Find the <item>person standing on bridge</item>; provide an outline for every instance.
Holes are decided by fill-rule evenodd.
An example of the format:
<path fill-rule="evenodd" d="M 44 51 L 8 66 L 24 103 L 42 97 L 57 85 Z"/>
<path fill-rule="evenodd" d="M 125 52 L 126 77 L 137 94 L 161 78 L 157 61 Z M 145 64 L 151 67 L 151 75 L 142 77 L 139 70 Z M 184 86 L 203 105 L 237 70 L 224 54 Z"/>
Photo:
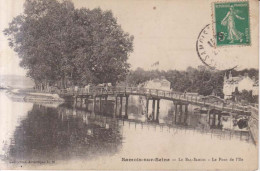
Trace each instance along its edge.
<path fill-rule="evenodd" d="M 185 89 L 183 96 L 184 94 L 184 98 L 186 98 L 186 93 L 187 93 Z"/>

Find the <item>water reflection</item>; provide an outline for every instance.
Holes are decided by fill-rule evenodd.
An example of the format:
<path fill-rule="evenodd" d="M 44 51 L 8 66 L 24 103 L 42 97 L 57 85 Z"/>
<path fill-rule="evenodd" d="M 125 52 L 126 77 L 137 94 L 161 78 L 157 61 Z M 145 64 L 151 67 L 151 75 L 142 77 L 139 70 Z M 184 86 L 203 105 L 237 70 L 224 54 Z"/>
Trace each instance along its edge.
<path fill-rule="evenodd" d="M 160 105 L 160 112 L 159 117 L 157 122 L 155 119 L 149 119 L 152 114 L 152 105 L 149 105 L 148 119 L 145 118 L 145 110 L 146 106 L 143 97 L 135 96 L 130 96 L 129 101 L 127 118 L 131 120 L 146 122 L 153 121 L 159 124 L 165 123 L 166 124 L 171 124 L 182 125 L 202 128 L 205 129 L 218 129 L 223 130 L 244 131 L 248 131 L 247 123 L 248 119 L 248 116 L 243 116 L 235 114 L 222 112 L 214 109 L 210 110 L 210 112 L 205 108 L 200 107 L 192 105 L 188 105 L 186 110 L 184 104 L 182 107 L 182 111 L 187 110 L 187 113 L 184 112 L 175 114 L 175 107 L 171 101 L 161 100 Z M 69 106 L 72 108 L 79 110 L 88 111 L 88 112 L 102 115 L 107 116 L 119 118 L 125 118 L 125 105 L 122 105 L 122 116 L 119 115 L 119 107 L 115 109 L 115 102 L 113 98 L 105 102 L 103 99 L 102 102 L 96 101 L 95 106 L 93 100 L 88 100 L 87 103 L 79 103 Z M 123 104 L 125 103 L 123 98 Z"/>
<path fill-rule="evenodd" d="M 159 118 L 159 122 L 155 122 L 147 121 L 143 111 L 143 105 L 140 99 L 130 98 L 128 109 L 128 118 L 119 115 L 115 111 L 113 99 L 109 99 L 106 103 L 103 101 L 94 105 L 92 100 L 88 100 L 87 103 L 67 104 L 62 104 L 57 107 L 35 104 L 25 117 L 16 116 L 20 119 L 19 125 L 14 126 L 15 130 L 10 140 L 9 146 L 5 149 L 7 153 L 7 160 L 46 160 L 63 160 L 68 161 L 72 159 L 87 160 L 91 160 L 100 157 L 116 156 L 125 154 L 130 155 L 141 153 L 154 155 L 161 152 L 156 150 L 156 144 L 151 144 L 154 140 L 158 141 L 169 142 L 164 148 L 172 148 L 172 144 L 178 146 L 191 140 L 195 142 L 200 142 L 206 146 L 214 143 L 217 150 L 225 149 L 224 144 L 220 143 L 222 140 L 229 141 L 233 143 L 244 143 L 253 145 L 247 127 L 240 129 L 234 122 L 238 116 L 207 114 L 204 109 L 189 105 L 187 114 L 179 115 L 175 116 L 173 104 L 168 102 L 162 104 Z M 190 144 L 183 147 L 192 154 L 196 154 L 196 149 L 204 148 L 204 145 L 194 148 L 194 144 Z M 174 150 L 172 155 L 182 155 L 183 150 Z M 134 143 L 140 148 L 133 148 Z M 231 149 L 231 152 L 236 152 L 237 149 Z M 218 147 L 217 143 L 223 144 Z M 244 144 L 246 150 L 248 146 Z M 216 152 L 212 150 L 212 155 Z"/>
<path fill-rule="evenodd" d="M 20 126 L 17 127 L 15 131 L 13 140 L 9 150 L 9 157 L 12 159 L 35 159 L 33 160 L 40 159 L 42 160 L 47 159 L 67 159 L 77 157 L 84 157 L 84 159 L 93 158 L 98 155 L 110 155 L 116 153 L 121 148 L 122 142 L 122 137 L 119 131 L 119 125 L 114 121 L 109 121 L 109 124 L 101 118 L 91 118 L 87 116 L 88 113 L 77 111 L 74 114 L 73 110 L 67 109 L 63 107 L 57 108 L 49 108 L 39 105 L 34 105 L 31 111 L 28 113 L 28 117 L 21 122 Z"/>

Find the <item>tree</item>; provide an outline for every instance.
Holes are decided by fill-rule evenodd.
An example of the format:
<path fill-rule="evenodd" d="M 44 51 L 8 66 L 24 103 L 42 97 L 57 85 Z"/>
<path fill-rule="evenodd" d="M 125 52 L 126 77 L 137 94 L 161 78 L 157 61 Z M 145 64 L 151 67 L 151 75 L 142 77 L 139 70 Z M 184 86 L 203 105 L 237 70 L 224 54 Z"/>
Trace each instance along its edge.
<path fill-rule="evenodd" d="M 135 70 L 130 72 L 128 76 L 127 75 L 127 80 L 128 84 L 133 85 L 137 85 L 141 83 L 143 83 L 149 80 L 163 77 L 167 79 L 171 84 L 171 89 L 175 91 L 183 92 L 187 91 L 188 92 L 193 92 L 198 93 L 205 96 L 210 95 L 213 93 L 218 96 L 223 97 L 223 79 L 224 73 L 222 72 L 218 72 L 212 71 L 203 66 L 200 66 L 197 68 L 188 67 L 186 71 L 169 70 L 165 72 L 166 71 L 151 70 L 153 71 L 146 71 L 140 68 L 138 68 Z"/>
<path fill-rule="evenodd" d="M 251 68 L 249 69 L 244 69 L 239 71 L 235 70 L 232 70 L 232 76 L 236 76 L 235 77 L 240 75 L 243 76 L 246 74 L 249 74 L 247 75 L 251 78 L 255 78 L 253 79 L 258 80 L 259 78 L 259 73 L 258 75 L 259 71 L 258 69 Z"/>
<path fill-rule="evenodd" d="M 134 86 L 138 86 L 138 85 L 147 81 L 150 80 L 149 72 L 146 71 L 141 68 L 137 68 L 136 70 L 132 71 L 131 70 L 127 76 L 126 80 L 129 85 Z"/>
<path fill-rule="evenodd" d="M 130 66 L 127 62 L 129 53 L 133 51 L 133 37 L 123 31 L 120 25 L 119 26 L 111 11 L 102 11 L 100 8 L 91 10 L 85 8 L 79 9 L 75 9 L 73 3 L 67 0 L 60 2 L 56 0 L 26 0 L 24 7 L 24 13 L 14 18 L 7 29 L 4 30 L 4 34 L 8 36 L 9 44 L 22 60 L 20 65 L 26 69 L 28 76 L 35 80 L 35 84 L 40 84 L 41 87 L 45 87 L 49 84 L 55 84 L 60 83 L 62 87 L 66 87 L 66 84 L 69 80 L 72 84 L 81 85 L 85 85 L 89 83 L 103 83 L 111 82 L 114 84 L 119 81 L 124 79 Z"/>
<path fill-rule="evenodd" d="M 236 101 L 246 103 L 257 103 L 258 101 L 258 97 L 256 98 L 257 97 L 252 95 L 252 90 L 248 91 L 249 90 L 243 90 L 240 92 L 238 91 L 238 87 L 237 89 L 236 87 L 235 92 L 232 93 L 232 97 L 234 101 Z"/>
<path fill-rule="evenodd" d="M 78 64 L 78 66 L 83 65 L 77 69 L 77 73 L 86 72 L 85 69 L 87 69 L 87 72 L 91 72 L 94 78 L 99 78 L 93 81 L 99 83 L 104 83 L 111 82 L 114 84 L 118 81 L 124 80 L 129 69 L 130 65 L 126 62 L 128 58 L 129 52 L 132 52 L 133 48 L 132 46 L 133 36 L 131 36 L 127 33 L 124 33 L 120 26 L 118 25 L 116 20 L 113 16 L 111 11 L 102 12 L 100 8 L 92 10 L 84 9 L 77 10 L 76 13 L 77 20 L 76 24 L 80 29 L 78 30 L 78 34 L 81 34 L 80 39 L 81 43 L 78 43 L 79 48 L 76 52 L 76 56 L 79 56 L 74 62 Z"/>

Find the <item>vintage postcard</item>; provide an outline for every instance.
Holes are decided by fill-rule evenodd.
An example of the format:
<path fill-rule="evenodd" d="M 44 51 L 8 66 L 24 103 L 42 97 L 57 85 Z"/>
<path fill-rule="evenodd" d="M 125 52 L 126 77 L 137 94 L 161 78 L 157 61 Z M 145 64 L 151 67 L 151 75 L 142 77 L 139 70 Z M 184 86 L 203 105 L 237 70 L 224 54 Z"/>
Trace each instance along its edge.
<path fill-rule="evenodd" d="M 255 0 L 94 0 L 0 0 L 0 153 L 0 169 L 36 170 L 40 169 L 57 170 L 200 170 L 235 170 L 252 171 L 258 169 L 259 69 L 259 2 Z"/>

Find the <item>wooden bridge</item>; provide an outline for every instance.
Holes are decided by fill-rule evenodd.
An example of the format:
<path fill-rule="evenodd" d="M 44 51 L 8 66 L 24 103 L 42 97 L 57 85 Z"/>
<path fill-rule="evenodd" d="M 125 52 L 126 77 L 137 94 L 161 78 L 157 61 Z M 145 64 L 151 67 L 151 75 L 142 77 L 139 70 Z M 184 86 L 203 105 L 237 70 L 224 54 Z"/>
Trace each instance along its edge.
<path fill-rule="evenodd" d="M 152 100 L 152 117 L 158 122 L 160 107 L 160 100 L 165 100 L 172 101 L 175 106 L 175 113 L 182 115 L 183 111 L 183 105 L 184 107 L 184 114 L 188 113 L 188 106 L 189 104 L 198 106 L 206 108 L 208 111 L 209 116 L 212 111 L 231 113 L 235 113 L 245 115 L 252 115 L 248 107 L 239 105 L 234 103 L 230 104 L 226 103 L 226 101 L 217 97 L 213 97 L 196 95 L 192 95 L 178 92 L 161 90 L 136 87 L 93 87 L 91 90 L 82 88 L 80 88 L 76 91 L 67 89 L 60 90 L 59 95 L 66 100 L 67 99 L 73 100 L 75 104 L 76 103 L 80 102 L 82 103 L 87 100 L 92 99 L 94 107 L 95 108 L 96 103 L 98 100 L 101 107 L 102 100 L 106 105 L 108 96 L 115 97 L 115 111 L 117 111 L 118 103 L 118 97 L 120 101 L 119 110 L 119 115 L 122 115 L 122 108 L 123 98 L 125 98 L 125 117 L 127 117 L 128 100 L 129 96 L 133 95 L 138 96 L 143 96 L 146 100 L 146 110 L 145 112 L 148 118 L 149 101 Z M 155 103 L 157 102 L 156 113 L 155 117 Z"/>

